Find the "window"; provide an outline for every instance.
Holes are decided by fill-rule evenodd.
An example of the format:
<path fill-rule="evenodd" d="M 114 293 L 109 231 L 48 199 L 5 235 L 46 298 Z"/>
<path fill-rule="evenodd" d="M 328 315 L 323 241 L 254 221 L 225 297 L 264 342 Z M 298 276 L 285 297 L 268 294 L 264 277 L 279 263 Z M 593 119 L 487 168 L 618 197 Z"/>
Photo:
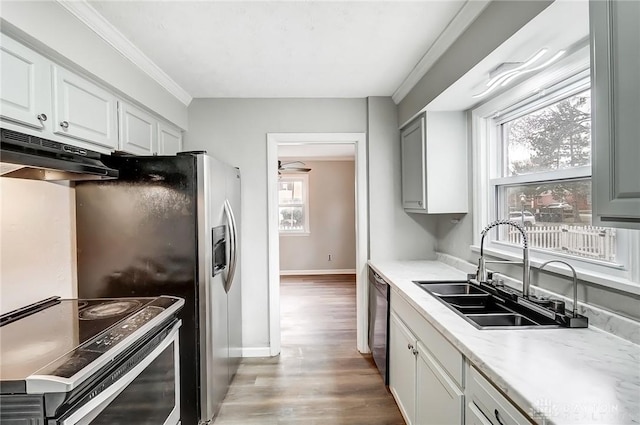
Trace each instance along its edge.
<path fill-rule="evenodd" d="M 527 231 L 532 265 L 536 266 L 547 260 L 562 258 L 571 262 L 584 279 L 622 290 L 636 292 L 640 273 L 640 269 L 630 254 L 640 242 L 640 232 L 593 225 L 591 197 L 591 94 L 587 54 L 581 59 L 575 59 L 564 74 L 556 67 L 553 74 L 554 82 L 544 81 L 550 77 L 540 74 L 491 99 L 472 111 L 474 162 L 474 250 L 479 244 L 481 230 L 495 219 L 509 219 L 523 224 Z M 489 254 L 507 259 L 521 258 L 521 235 L 509 226 L 499 226 L 487 235 L 484 246 Z"/>
<path fill-rule="evenodd" d="M 612 263 L 616 263 L 616 229 L 592 226 L 591 183 L 591 92 L 586 81 L 567 88 L 558 95 L 544 96 L 511 111 L 495 122 L 497 133 L 496 154 L 504 159 L 496 177 L 490 181 L 496 196 L 496 217 L 510 219 L 521 223 L 527 227 L 530 247 L 562 254 Z M 511 244 L 520 244 L 520 233 L 513 228 L 501 227 L 496 239 Z"/>
<path fill-rule="evenodd" d="M 306 174 L 301 174 L 294 177 L 281 177 L 278 183 L 279 211 L 279 229 L 281 234 L 309 234 L 309 211 L 308 180 L 309 176 Z"/>

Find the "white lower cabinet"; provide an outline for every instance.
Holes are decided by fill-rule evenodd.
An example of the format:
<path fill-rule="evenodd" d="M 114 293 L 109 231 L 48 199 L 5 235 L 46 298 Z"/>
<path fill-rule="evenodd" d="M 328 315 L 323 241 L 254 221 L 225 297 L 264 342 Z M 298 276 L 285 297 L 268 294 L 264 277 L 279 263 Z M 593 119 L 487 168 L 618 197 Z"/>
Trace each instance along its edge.
<path fill-rule="evenodd" d="M 464 401 L 464 394 L 426 347 L 392 310 L 390 324 L 390 388 L 406 421 L 410 425 L 451 425 L 463 423 Z"/>
<path fill-rule="evenodd" d="M 465 396 L 467 401 L 465 425 L 487 424 L 500 425 L 516 425 L 533 424 L 533 422 L 529 419 L 508 400 L 485 378 L 472 366 L 468 368 Z"/>
<path fill-rule="evenodd" d="M 389 387 L 404 418 L 408 425 L 525 425 L 534 423 L 529 416 L 507 398 L 470 363 L 464 357 L 458 349 L 396 290 L 392 288 L 390 301 L 389 344 Z"/>
<path fill-rule="evenodd" d="M 416 424 L 431 424 L 435 425 L 450 424 L 463 424 L 464 394 L 452 380 L 423 345 L 418 341 L 417 346 L 417 370 L 416 376 L 417 380 L 416 401 Z"/>
<path fill-rule="evenodd" d="M 471 400 L 466 406 L 465 419 L 465 425 L 493 425 L 491 421 L 486 417 Z"/>
<path fill-rule="evenodd" d="M 413 352 L 417 343 L 415 336 L 406 327 L 394 312 L 391 312 L 390 317 L 389 372 L 389 387 L 396 400 L 398 406 L 406 421 L 409 425 L 415 424 L 416 388 L 416 359 Z"/>

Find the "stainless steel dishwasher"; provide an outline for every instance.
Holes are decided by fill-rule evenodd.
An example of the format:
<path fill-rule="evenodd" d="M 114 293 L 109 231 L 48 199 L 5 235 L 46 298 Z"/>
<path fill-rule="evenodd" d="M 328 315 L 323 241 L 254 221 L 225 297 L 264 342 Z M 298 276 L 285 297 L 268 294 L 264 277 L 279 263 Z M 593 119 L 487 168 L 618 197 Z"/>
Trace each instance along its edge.
<path fill-rule="evenodd" d="M 389 284 L 369 267 L 369 347 L 373 355 L 374 361 L 384 381 L 387 386 L 389 381 L 388 370 L 388 334 L 389 312 Z"/>

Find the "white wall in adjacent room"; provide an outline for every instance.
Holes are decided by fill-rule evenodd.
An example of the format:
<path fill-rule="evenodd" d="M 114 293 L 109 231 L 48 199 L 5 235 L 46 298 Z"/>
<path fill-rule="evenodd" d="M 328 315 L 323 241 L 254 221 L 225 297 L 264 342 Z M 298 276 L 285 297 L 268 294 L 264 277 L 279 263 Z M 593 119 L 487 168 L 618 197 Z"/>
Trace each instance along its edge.
<path fill-rule="evenodd" d="M 37 301 L 53 296 L 72 298 L 77 295 L 76 270 L 75 215 L 75 198 L 74 189 L 67 183 L 56 183 L 6 178 L 0 178 L 0 313 L 4 313 Z"/>
<path fill-rule="evenodd" d="M 305 166 L 313 169 L 309 174 L 309 213 L 310 235 L 280 235 L 280 272 L 327 270 L 356 271 L 355 196 L 355 161 L 305 161 Z"/>

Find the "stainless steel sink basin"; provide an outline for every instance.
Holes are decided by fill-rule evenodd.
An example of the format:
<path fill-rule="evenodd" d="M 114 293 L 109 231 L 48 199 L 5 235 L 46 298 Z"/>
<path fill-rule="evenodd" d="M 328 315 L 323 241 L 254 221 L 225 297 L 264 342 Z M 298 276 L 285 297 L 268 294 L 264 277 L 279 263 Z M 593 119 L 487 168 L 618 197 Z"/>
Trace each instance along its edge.
<path fill-rule="evenodd" d="M 488 327 L 495 328 L 506 327 L 539 326 L 539 324 L 519 314 L 506 314 L 470 314 L 465 316 L 470 320 L 471 320 L 483 328 Z"/>
<path fill-rule="evenodd" d="M 511 329 L 556 328 L 560 327 L 554 320 L 524 308 L 517 303 L 507 300 L 491 289 L 486 290 L 465 281 L 413 281 L 420 287 L 431 294 L 478 329 Z"/>
<path fill-rule="evenodd" d="M 484 295 L 472 296 L 461 295 L 443 296 L 439 297 L 439 299 L 449 306 L 464 314 L 479 314 L 502 313 L 511 313 L 513 312 L 503 305 L 497 303 L 491 295 L 485 293 Z"/>
<path fill-rule="evenodd" d="M 481 294 L 486 294 L 488 293 L 480 289 L 467 283 L 438 283 L 420 282 L 416 282 L 426 290 L 434 294 L 439 295 L 448 295 Z"/>

